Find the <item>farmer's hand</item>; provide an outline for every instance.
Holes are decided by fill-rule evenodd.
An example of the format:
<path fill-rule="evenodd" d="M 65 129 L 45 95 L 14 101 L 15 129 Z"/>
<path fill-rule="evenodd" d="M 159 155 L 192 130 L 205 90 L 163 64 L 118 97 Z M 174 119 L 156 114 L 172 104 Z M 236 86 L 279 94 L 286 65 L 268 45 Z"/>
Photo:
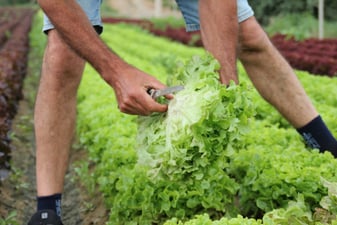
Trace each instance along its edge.
<path fill-rule="evenodd" d="M 120 71 L 118 75 L 114 77 L 112 82 L 107 82 L 113 87 L 118 103 L 119 110 L 124 113 L 138 115 L 148 115 L 154 112 L 167 112 L 168 106 L 164 104 L 160 104 L 153 99 L 146 91 L 151 88 L 160 89 L 167 87 L 155 78 L 131 66 L 129 66 Z M 167 96 L 168 99 L 172 96 Z"/>

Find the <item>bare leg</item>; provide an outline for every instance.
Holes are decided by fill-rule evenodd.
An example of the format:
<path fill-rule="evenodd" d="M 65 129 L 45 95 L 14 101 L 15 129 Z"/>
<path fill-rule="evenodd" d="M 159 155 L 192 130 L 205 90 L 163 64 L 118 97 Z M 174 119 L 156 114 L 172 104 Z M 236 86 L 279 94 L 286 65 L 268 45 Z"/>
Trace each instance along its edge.
<path fill-rule="evenodd" d="M 69 151 L 74 132 L 76 113 L 76 97 L 77 89 L 81 79 L 84 67 L 84 60 L 77 56 L 62 40 L 55 30 L 51 30 L 48 35 L 48 43 L 46 48 L 43 62 L 41 79 L 36 101 L 34 121 L 35 123 L 36 147 L 36 154 L 37 160 L 36 164 L 37 184 L 37 192 L 38 196 L 44 196 L 63 192 L 64 178 L 68 165 L 68 159 Z"/>
<path fill-rule="evenodd" d="M 219 62 L 221 64 L 220 79 L 222 83 L 227 84 L 232 80 L 238 84 L 238 80 L 236 68 L 236 50 L 238 39 L 238 23 L 232 22 L 238 20 L 237 15 L 237 8 L 236 1 L 228 1 L 224 4 L 218 0 L 199 0 L 199 8 L 201 31 L 202 40 L 206 50 L 210 52 Z"/>
<path fill-rule="evenodd" d="M 271 104 L 296 128 L 302 127 L 319 115 L 318 114 L 297 78 L 293 70 L 286 61 L 275 48 L 270 41 L 268 37 L 257 22 L 253 16 L 247 20 L 241 23 L 239 27 L 239 41 L 240 45 L 239 58 L 253 83 L 261 95 L 265 99 Z"/>
<path fill-rule="evenodd" d="M 337 141 L 333 136 L 316 110 L 302 87 L 293 70 L 287 62 L 273 45 L 254 17 L 252 17 L 240 23 L 237 30 L 235 25 L 238 20 L 235 1 L 230 1 L 225 4 L 219 0 L 199 0 L 199 11 L 202 37 L 204 46 L 221 64 L 220 79 L 222 83 L 227 84 L 232 80 L 238 83 L 235 67 L 236 56 L 240 59 L 248 75 L 256 88 L 263 98 L 278 110 L 282 115 L 302 136 L 308 147 L 317 148 L 322 152 L 328 150 L 337 158 Z"/>

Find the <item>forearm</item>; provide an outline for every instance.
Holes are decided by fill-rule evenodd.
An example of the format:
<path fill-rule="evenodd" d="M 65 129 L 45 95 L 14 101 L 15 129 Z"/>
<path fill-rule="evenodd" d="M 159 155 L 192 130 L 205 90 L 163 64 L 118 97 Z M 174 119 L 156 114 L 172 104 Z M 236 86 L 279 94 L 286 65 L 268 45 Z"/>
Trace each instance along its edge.
<path fill-rule="evenodd" d="M 69 46 L 79 55 L 90 63 L 102 76 L 107 82 L 111 84 L 114 82 L 114 78 L 122 68 L 126 66 L 127 64 L 111 51 L 107 45 L 101 40 L 93 28 L 90 22 L 84 12 L 75 0 L 39 0 L 38 2 L 40 6 L 52 22 L 58 32 Z"/>
<path fill-rule="evenodd" d="M 221 0 L 199 0 L 199 8 L 201 31 L 202 38 L 205 49 L 211 53 L 221 64 L 220 79 L 223 84 L 228 84 L 230 80 L 238 81 L 236 67 L 236 52 L 238 40 L 238 30 L 237 7 L 237 0 L 229 0 L 225 1 Z"/>

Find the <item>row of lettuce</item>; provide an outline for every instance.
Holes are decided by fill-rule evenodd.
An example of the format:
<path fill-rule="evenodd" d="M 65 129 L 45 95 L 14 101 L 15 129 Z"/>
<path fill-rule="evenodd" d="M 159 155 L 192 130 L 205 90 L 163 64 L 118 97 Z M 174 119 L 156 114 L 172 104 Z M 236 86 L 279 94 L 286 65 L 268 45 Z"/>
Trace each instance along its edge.
<path fill-rule="evenodd" d="M 320 39 L 311 37 L 309 39 L 307 32 L 308 28 L 300 29 L 299 28 L 300 21 L 307 20 L 301 15 L 290 15 L 286 18 L 280 19 L 281 23 L 277 27 L 276 25 L 278 33 L 273 31 L 269 33 L 271 41 L 275 46 L 291 65 L 294 68 L 308 72 L 314 75 L 333 76 L 337 76 L 337 38 L 332 38 Z M 200 34 L 200 31 L 186 32 L 185 27 L 183 23 L 178 23 L 179 19 L 173 20 L 164 19 L 160 20 L 130 19 L 126 18 L 106 17 L 103 18 L 103 22 L 112 24 L 119 23 L 135 24 L 147 30 L 155 35 L 167 38 L 188 45 L 200 47 L 203 46 Z M 268 30 L 275 30 L 274 26 L 265 28 Z M 294 33 L 302 34 L 300 39 L 299 35 L 295 35 Z M 296 24 L 291 24 L 291 21 L 296 21 Z M 287 24 L 286 29 L 282 29 L 285 25 L 283 24 Z M 297 30 L 294 32 L 291 27 Z"/>
<path fill-rule="evenodd" d="M 27 64 L 27 58 L 29 50 L 29 37 L 28 37 L 34 12 L 31 8 L 0 7 L 0 169 L 9 169 L 10 167 L 9 163 L 11 156 L 10 136 L 9 132 L 11 129 L 13 119 L 16 115 L 19 101 L 22 99 L 22 87 L 24 78 L 26 74 Z"/>
<path fill-rule="evenodd" d="M 77 169 L 89 189 L 98 187 L 110 212 L 108 224 L 163 224 L 170 225 L 183 224 L 187 225 L 200 224 L 337 224 L 335 219 L 337 212 L 337 163 L 330 153 L 322 154 L 315 150 L 306 149 L 299 135 L 273 108 L 263 101 L 249 81 L 243 68 L 238 64 L 241 84 L 236 86 L 232 84 L 227 88 L 218 83 L 216 71 L 219 65 L 200 48 L 189 47 L 154 36 L 139 28 L 128 25 L 106 25 L 102 38 L 119 55 L 129 63 L 153 75 L 169 85 L 184 84 L 186 88 L 177 94 L 171 102 L 167 113 L 141 117 L 127 115 L 119 112 L 113 91 L 100 77 L 93 68 L 88 65 L 78 92 L 78 111 L 77 132 L 80 142 L 88 151 L 89 159 Z M 337 106 L 336 92 L 337 79 L 309 76 L 304 72 L 296 71 L 300 79 L 315 105 L 333 132 L 337 137 Z M 94 171 L 88 170 L 94 164 Z"/>
<path fill-rule="evenodd" d="M 232 84 L 227 88 L 219 84 L 216 72 L 218 64 L 200 48 L 189 47 L 154 36 L 139 28 L 120 24 L 106 26 L 102 37 L 113 50 L 131 64 L 155 76 L 169 85 L 184 84 L 186 88 L 177 94 L 170 104 L 169 111 L 165 114 L 155 114 L 149 117 L 140 117 L 128 115 L 119 112 L 113 91 L 88 64 L 78 94 L 78 114 L 77 133 L 82 145 L 88 150 L 89 158 L 77 168 L 89 191 L 98 187 L 104 198 L 106 206 L 110 211 L 109 224 L 159 224 L 172 225 L 217 224 L 221 225 L 234 224 L 336 224 L 337 204 L 337 163 L 330 153 L 321 154 L 314 150 L 306 149 L 299 135 L 273 108 L 263 101 L 251 84 L 239 63 L 239 71 L 241 84 L 237 86 Z M 296 71 L 303 85 L 335 136 L 337 136 L 337 119 L 336 79 L 310 76 L 305 72 Z M 36 35 L 32 38 L 44 38 Z M 33 24 L 41 24 L 38 20 Z"/>
<path fill-rule="evenodd" d="M 232 85 L 226 88 L 218 84 L 216 71 L 219 65 L 200 48 L 189 47 L 153 36 L 140 28 L 120 24 L 106 26 L 102 38 L 119 55 L 129 63 L 155 76 L 169 85 L 184 84 L 185 90 L 177 94 L 174 100 L 169 103 L 169 111 L 165 114 L 155 114 L 149 117 L 137 117 L 120 113 L 112 90 L 88 64 L 78 94 L 78 133 L 81 143 L 88 149 L 90 161 L 95 164 L 95 169 L 88 179 L 93 179 L 104 196 L 107 207 L 111 210 L 109 224 L 293 224 L 336 224 L 337 202 L 336 184 L 337 180 L 337 163 L 330 153 L 321 154 L 314 150 L 306 149 L 299 135 L 271 106 L 264 102 L 252 86 L 240 64 L 241 85 Z M 337 80 L 329 78 L 308 76 L 305 72 L 296 71 L 312 100 L 335 135 L 337 135 L 337 101 L 335 97 Z M 322 87 L 329 92 L 318 89 Z"/>

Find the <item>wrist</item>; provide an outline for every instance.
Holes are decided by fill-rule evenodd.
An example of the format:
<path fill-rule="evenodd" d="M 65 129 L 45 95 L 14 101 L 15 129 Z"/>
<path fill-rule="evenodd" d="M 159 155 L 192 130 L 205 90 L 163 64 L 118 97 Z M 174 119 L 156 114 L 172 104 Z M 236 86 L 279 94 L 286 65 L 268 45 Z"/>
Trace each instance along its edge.
<path fill-rule="evenodd" d="M 105 57 L 104 61 L 98 71 L 101 76 L 109 85 L 114 86 L 118 79 L 118 77 L 122 76 L 129 67 L 131 66 L 117 56 L 113 54 L 112 53 L 112 57 L 110 54 L 110 57 Z"/>
<path fill-rule="evenodd" d="M 239 83 L 236 69 L 231 69 L 227 67 L 222 66 L 222 69 L 220 71 L 220 80 L 222 84 L 229 85 L 230 83 L 230 81 L 234 81 L 237 85 Z"/>

